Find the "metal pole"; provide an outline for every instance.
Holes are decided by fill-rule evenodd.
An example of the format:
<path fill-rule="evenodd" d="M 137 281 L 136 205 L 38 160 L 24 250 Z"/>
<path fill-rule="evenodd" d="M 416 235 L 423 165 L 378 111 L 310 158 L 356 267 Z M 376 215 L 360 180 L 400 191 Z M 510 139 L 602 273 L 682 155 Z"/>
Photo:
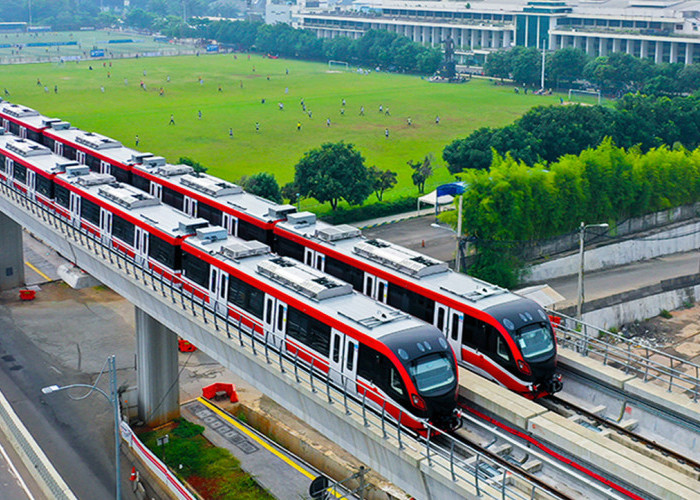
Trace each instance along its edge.
<path fill-rule="evenodd" d="M 114 410 L 115 452 L 116 474 L 116 499 L 121 500 L 121 478 L 120 455 L 120 442 L 121 444 L 119 428 L 119 408 L 117 384 L 116 362 L 115 355 L 111 355 L 109 359 L 110 379 L 111 393 Z"/>
<path fill-rule="evenodd" d="M 541 89 L 544 90 L 545 86 L 545 55 L 546 53 L 545 44 L 546 46 L 544 38 L 542 41 L 542 49 L 541 80 Z"/>
<path fill-rule="evenodd" d="M 584 290 L 583 289 L 584 256 L 584 238 L 585 226 L 583 220 L 580 224 L 579 237 L 579 260 L 578 283 L 577 304 L 576 315 L 577 319 L 582 320 L 582 307 Z"/>
<path fill-rule="evenodd" d="M 455 268 L 456 272 L 460 272 L 461 262 L 461 249 L 460 242 L 462 234 L 462 199 L 463 195 L 460 195 L 458 199 L 458 210 L 457 233 L 457 244 L 456 259 Z"/>

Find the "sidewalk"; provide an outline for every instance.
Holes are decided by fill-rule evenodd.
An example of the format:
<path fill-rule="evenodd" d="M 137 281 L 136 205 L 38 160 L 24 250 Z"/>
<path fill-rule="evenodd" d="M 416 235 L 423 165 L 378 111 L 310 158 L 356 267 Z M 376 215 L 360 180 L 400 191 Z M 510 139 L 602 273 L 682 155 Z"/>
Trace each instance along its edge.
<path fill-rule="evenodd" d="M 384 225 L 402 221 L 422 216 L 430 215 L 435 213 L 434 207 L 423 209 L 416 211 L 407 212 L 379 218 L 362 221 L 351 224 L 360 229 L 369 229 Z"/>

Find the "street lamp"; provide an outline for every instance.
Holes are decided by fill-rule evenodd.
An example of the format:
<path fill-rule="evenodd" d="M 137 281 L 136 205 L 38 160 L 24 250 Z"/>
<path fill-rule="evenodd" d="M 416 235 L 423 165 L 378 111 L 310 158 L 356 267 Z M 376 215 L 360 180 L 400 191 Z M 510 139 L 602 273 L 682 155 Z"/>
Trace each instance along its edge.
<path fill-rule="evenodd" d="M 582 308 L 584 297 L 584 286 L 583 282 L 584 266 L 584 246 L 585 230 L 591 228 L 599 228 L 606 229 L 610 226 L 607 223 L 586 225 L 581 221 L 579 231 L 579 261 L 578 284 L 578 290 L 577 311 L 576 315 L 579 320 L 582 319 Z"/>
<path fill-rule="evenodd" d="M 116 500 L 121 500 L 121 491 L 120 482 L 121 478 L 120 461 L 120 444 L 119 421 L 119 408 L 116 373 L 116 365 L 115 356 L 111 355 L 106 361 L 110 375 L 110 388 L 111 396 L 97 386 L 97 384 L 104 370 L 104 365 L 93 385 L 83 384 L 74 384 L 63 386 L 53 385 L 42 388 L 42 394 L 49 394 L 74 388 L 85 388 L 90 390 L 82 396 L 75 398 L 69 395 L 70 399 L 79 400 L 84 399 L 94 391 L 96 391 L 104 396 L 113 405 L 114 415 L 115 457 L 116 467 Z"/>

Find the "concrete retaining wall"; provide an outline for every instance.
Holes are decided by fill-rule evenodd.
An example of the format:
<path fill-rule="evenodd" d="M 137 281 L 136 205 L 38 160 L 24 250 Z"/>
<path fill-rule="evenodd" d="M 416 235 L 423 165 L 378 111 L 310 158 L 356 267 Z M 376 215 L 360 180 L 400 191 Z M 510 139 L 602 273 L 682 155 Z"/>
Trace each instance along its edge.
<path fill-rule="evenodd" d="M 700 248 L 700 222 L 694 222 L 638 239 L 632 239 L 617 243 L 586 250 L 584 254 L 586 271 L 593 271 L 627 264 L 633 262 L 652 259 L 659 256 L 690 251 Z M 579 267 L 579 255 L 576 253 L 571 255 L 532 266 L 527 271 L 527 275 L 523 278 L 523 283 L 536 283 L 559 277 L 577 274 Z"/>

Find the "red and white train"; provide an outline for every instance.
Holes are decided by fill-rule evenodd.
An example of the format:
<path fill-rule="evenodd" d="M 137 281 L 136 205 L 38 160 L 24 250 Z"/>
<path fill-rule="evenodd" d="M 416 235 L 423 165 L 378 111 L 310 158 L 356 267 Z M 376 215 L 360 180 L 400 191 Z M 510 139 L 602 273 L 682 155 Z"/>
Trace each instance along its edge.
<path fill-rule="evenodd" d="M 206 301 L 210 307 L 238 322 L 291 358 L 296 358 L 328 374 L 333 383 L 345 387 L 377 409 L 382 409 L 419 433 L 426 429 L 421 419 L 425 418 L 444 428 L 454 428 L 458 381 L 454 353 L 438 328 L 354 291 L 350 285 L 292 259 L 271 254 L 267 245 L 230 236 L 226 229 L 163 204 L 158 198 L 127 184 L 117 182 L 110 174 L 92 172 L 86 167 L 56 155 L 43 146 L 4 132 L 0 136 L 0 180 L 46 205 L 76 226 L 84 229 L 177 283 Z"/>

